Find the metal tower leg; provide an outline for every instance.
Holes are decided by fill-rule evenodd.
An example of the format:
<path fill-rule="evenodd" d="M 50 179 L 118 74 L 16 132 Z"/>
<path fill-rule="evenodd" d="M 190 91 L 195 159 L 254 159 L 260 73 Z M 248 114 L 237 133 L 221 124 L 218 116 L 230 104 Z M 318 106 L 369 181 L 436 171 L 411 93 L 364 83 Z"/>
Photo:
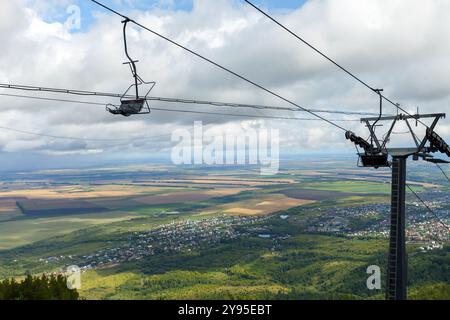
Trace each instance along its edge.
<path fill-rule="evenodd" d="M 388 268 L 386 294 L 386 299 L 391 300 L 406 300 L 407 296 L 406 290 L 407 268 L 407 264 L 405 242 L 405 198 L 406 176 L 406 163 L 407 157 L 393 157 L 392 174 L 391 212 L 389 247 Z"/>

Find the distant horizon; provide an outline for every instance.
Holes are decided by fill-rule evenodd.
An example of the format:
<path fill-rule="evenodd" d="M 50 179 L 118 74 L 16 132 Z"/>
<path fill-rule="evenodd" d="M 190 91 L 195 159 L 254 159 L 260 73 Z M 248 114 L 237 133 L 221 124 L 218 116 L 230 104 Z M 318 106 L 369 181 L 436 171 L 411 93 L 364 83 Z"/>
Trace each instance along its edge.
<path fill-rule="evenodd" d="M 38 154 L 29 154 L 26 158 L 19 154 L 9 157 L 9 161 L 2 160 L 2 165 L 0 168 L 0 173 L 8 173 L 29 172 L 43 170 L 86 169 L 107 167 L 116 165 L 122 167 L 135 165 L 156 164 L 166 164 L 175 165 L 171 163 L 170 154 L 159 154 L 150 156 L 140 155 L 134 155 L 131 157 L 127 157 L 118 154 L 114 155 L 101 156 L 97 155 L 81 156 L 74 158 L 70 156 L 63 156 L 47 158 L 46 162 L 37 162 L 36 159 L 40 159 Z M 343 152 L 306 151 L 304 152 L 285 152 L 280 154 L 280 162 L 285 162 L 298 160 L 301 161 L 303 157 L 319 156 L 325 159 L 332 157 L 349 157 L 353 155 L 356 161 L 356 156 L 355 152 Z M 198 165 L 194 167 L 207 167 L 207 165 Z"/>
<path fill-rule="evenodd" d="M 51 159 L 56 161 L 47 161 L 43 163 L 34 162 L 33 156 L 26 157 L 26 160 L 22 157 L 18 157 L 17 161 L 12 161 L 9 165 L 3 162 L 0 168 L 0 174 L 15 174 L 34 173 L 38 171 L 67 170 L 91 170 L 116 167 L 123 168 L 135 166 L 156 165 L 166 165 L 174 167 L 186 168 L 188 167 L 197 168 L 220 167 L 253 168 L 259 165 L 253 165 L 245 164 L 241 165 L 237 164 L 233 165 L 208 165 L 204 164 L 200 165 L 177 165 L 172 163 L 169 155 L 160 154 L 148 157 L 140 156 L 136 156 L 132 158 L 125 158 L 118 155 L 99 158 L 92 159 L 90 155 L 85 157 L 90 161 L 84 161 L 74 160 L 67 156 L 53 157 Z M 307 163 L 311 161 L 326 161 L 335 160 L 340 161 L 347 160 L 351 160 L 355 162 L 355 168 L 357 168 L 356 162 L 358 160 L 356 152 L 340 152 L 309 151 L 301 153 L 289 153 L 285 152 L 280 155 L 280 164 L 286 164 L 292 162 L 303 162 Z M 411 164 L 416 165 L 416 162 L 410 161 Z"/>

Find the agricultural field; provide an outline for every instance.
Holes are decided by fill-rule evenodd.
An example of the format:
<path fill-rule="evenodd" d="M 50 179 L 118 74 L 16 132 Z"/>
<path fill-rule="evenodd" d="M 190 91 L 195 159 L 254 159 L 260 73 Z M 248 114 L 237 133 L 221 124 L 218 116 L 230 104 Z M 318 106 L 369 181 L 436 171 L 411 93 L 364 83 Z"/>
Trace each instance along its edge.
<path fill-rule="evenodd" d="M 28 199 L 16 201 L 16 206 L 20 209 L 22 213 L 29 216 L 38 217 L 53 215 L 69 215 L 87 213 L 94 213 L 106 211 L 107 209 L 85 201 L 67 200 L 46 200 Z"/>
<path fill-rule="evenodd" d="M 18 217 L 22 214 L 20 208 L 18 207 L 15 199 L 2 199 L 4 200 L 0 200 L 0 221 L 9 220 Z"/>
<path fill-rule="evenodd" d="M 202 214 L 209 215 L 214 214 L 221 214 L 240 215 L 244 216 L 251 215 L 265 215 L 285 210 L 292 208 L 315 203 L 315 200 L 289 198 L 281 194 L 277 194 L 275 195 L 265 195 L 247 200 L 232 202 L 226 204 L 214 206 L 203 211 Z"/>
<path fill-rule="evenodd" d="M 0 250 L 10 249 L 33 243 L 45 239 L 70 233 L 74 231 L 97 225 L 105 224 L 132 219 L 138 216 L 119 212 L 108 212 L 106 213 L 86 214 L 78 215 L 76 214 L 68 216 L 64 215 L 44 218 L 28 218 L 14 219 L 0 223 Z"/>

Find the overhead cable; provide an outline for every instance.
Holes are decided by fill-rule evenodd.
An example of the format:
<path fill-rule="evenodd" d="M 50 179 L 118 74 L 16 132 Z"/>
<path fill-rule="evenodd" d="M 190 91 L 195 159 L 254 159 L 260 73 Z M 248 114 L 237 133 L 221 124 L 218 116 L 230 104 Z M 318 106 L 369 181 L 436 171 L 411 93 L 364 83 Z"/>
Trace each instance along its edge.
<path fill-rule="evenodd" d="M 203 60 L 213 65 L 258 88 L 300 109 L 304 111 L 309 113 L 315 117 L 326 122 L 335 127 L 345 132 L 349 131 L 342 126 L 333 122 L 316 113 L 311 111 L 288 99 L 273 91 L 254 81 L 249 79 L 242 75 L 216 62 L 175 41 L 159 33 L 148 27 L 147 27 L 125 15 L 107 6 L 100 2 L 95 0 L 90 1 L 117 15 L 129 21 L 139 27 L 150 32 L 155 35 L 168 42 L 178 47 Z"/>

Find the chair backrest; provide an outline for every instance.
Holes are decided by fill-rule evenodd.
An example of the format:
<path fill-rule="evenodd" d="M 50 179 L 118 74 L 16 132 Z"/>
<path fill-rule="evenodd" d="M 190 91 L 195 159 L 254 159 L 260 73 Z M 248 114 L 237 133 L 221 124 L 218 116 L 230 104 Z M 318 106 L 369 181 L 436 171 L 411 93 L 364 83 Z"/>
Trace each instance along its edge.
<path fill-rule="evenodd" d="M 142 109 L 144 105 L 145 101 L 144 99 L 140 99 L 138 100 L 123 100 L 120 105 L 119 110 L 123 112 L 125 114 L 131 115 L 132 114 L 138 114 Z"/>

